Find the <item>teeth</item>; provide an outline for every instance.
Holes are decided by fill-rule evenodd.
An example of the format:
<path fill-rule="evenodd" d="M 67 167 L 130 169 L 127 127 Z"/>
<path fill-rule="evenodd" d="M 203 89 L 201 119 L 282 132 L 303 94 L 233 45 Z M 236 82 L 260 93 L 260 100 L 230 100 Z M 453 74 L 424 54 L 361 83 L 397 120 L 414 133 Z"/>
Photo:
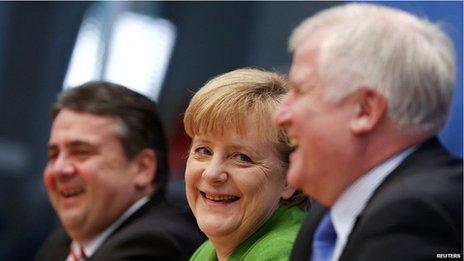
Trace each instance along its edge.
<path fill-rule="evenodd" d="M 83 192 L 85 190 L 82 188 L 78 188 L 76 189 L 72 189 L 64 190 L 60 193 L 65 197 L 69 197 L 77 195 Z"/>
<path fill-rule="evenodd" d="M 238 197 L 230 195 L 216 195 L 206 194 L 206 193 L 204 194 L 206 198 L 211 200 L 218 201 L 228 201 L 238 199 Z"/>

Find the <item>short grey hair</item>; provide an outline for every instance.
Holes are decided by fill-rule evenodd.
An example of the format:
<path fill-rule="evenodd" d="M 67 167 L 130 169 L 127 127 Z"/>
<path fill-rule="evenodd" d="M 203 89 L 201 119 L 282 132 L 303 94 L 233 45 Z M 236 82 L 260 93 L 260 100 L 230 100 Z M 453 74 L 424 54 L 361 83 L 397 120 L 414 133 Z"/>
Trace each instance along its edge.
<path fill-rule="evenodd" d="M 289 47 L 292 52 L 317 32 L 321 36 L 317 61 L 318 72 L 324 85 L 330 88 L 331 99 L 338 100 L 355 90 L 362 87 L 375 88 L 387 98 L 389 116 L 404 130 L 419 130 L 436 133 L 443 128 L 446 123 L 455 85 L 455 57 L 453 43 L 440 26 L 403 11 L 383 6 L 363 3 L 354 3 L 334 7 L 320 12 L 302 22 L 293 32 L 289 41 Z"/>

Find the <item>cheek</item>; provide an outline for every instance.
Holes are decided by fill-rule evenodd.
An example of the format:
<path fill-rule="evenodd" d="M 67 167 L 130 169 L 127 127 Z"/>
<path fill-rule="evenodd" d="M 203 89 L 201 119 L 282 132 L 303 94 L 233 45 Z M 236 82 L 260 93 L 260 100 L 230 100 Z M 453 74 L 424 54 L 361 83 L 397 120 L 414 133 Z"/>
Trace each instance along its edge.
<path fill-rule="evenodd" d="M 278 181 L 275 177 L 271 178 L 263 178 L 259 180 L 252 182 L 253 185 L 249 184 L 243 184 L 243 188 L 245 188 L 248 198 L 244 207 L 244 211 L 245 219 L 250 218 L 253 220 L 257 219 L 260 220 L 269 217 L 279 204 L 281 191 L 282 191 L 282 183 Z"/>
<path fill-rule="evenodd" d="M 280 174 L 274 174 L 275 176 L 271 179 L 273 180 L 266 181 L 270 184 L 267 186 L 269 187 L 267 191 L 268 197 L 275 199 L 278 201 L 280 200 L 282 192 L 283 192 L 285 185 L 286 180 L 286 176 L 284 174 L 278 173 Z"/>
<path fill-rule="evenodd" d="M 301 106 L 295 106 L 293 111 L 292 114 L 292 125 L 293 131 L 301 132 L 302 131 L 307 127 L 308 127 L 308 118 L 312 117 L 311 116 L 310 113 L 306 111 L 303 105 L 299 105 Z"/>
<path fill-rule="evenodd" d="M 192 161 L 193 160 L 188 160 L 187 163 L 185 173 L 185 177 L 186 193 L 187 197 L 189 200 L 193 198 L 196 194 L 196 190 L 195 188 L 201 177 L 202 170 L 199 164 Z"/>
<path fill-rule="evenodd" d="M 193 182 L 197 179 L 198 179 L 198 167 L 191 159 L 187 160 L 185 172 L 185 181 L 187 186 L 191 186 Z"/>
<path fill-rule="evenodd" d="M 88 185 L 91 185 L 95 183 L 98 183 L 100 179 L 104 179 L 107 178 L 111 180 L 106 181 L 111 183 L 117 181 L 112 178 L 110 174 L 115 172 L 102 167 L 101 168 L 97 168 L 92 164 L 83 164 L 79 165 L 76 165 L 76 177 Z M 121 173 L 116 173 L 119 174 Z"/>
<path fill-rule="evenodd" d="M 43 178 L 42 176 L 43 182 L 45 186 L 48 190 L 53 189 L 55 189 L 56 185 L 56 181 L 55 176 L 49 168 L 50 167 L 46 167 L 44 171 Z"/>
<path fill-rule="evenodd" d="M 119 172 L 126 172 L 128 169 L 129 164 L 130 166 L 130 162 L 123 157 L 112 156 L 114 157 L 105 157 L 100 156 L 91 158 L 76 165 L 84 172 L 95 172 L 97 171 L 113 173 Z"/>
<path fill-rule="evenodd" d="M 282 189 L 281 182 L 284 179 L 280 179 L 276 176 L 268 176 L 271 175 L 278 175 L 274 173 L 267 176 L 265 176 L 264 173 L 256 173 L 253 175 L 253 179 L 241 180 L 237 185 L 241 188 L 242 192 L 260 201 L 265 201 L 274 200 L 280 193 L 281 187 Z"/>

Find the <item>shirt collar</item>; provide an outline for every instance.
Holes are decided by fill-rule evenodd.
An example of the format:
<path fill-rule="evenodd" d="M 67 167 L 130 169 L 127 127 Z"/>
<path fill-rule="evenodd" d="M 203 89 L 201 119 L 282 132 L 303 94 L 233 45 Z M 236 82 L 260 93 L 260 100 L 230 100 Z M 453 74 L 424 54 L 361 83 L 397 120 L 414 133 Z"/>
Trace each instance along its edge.
<path fill-rule="evenodd" d="M 134 203 L 112 224 L 102 232 L 98 235 L 87 242 L 82 244 L 83 250 L 87 258 L 88 257 L 92 256 L 101 245 L 118 226 L 123 222 L 131 215 L 143 206 L 147 202 L 149 201 L 149 196 L 145 196 Z M 73 240 L 71 244 L 71 249 L 79 249 L 79 244 L 77 241 Z"/>
<path fill-rule="evenodd" d="M 418 146 L 413 146 L 395 155 L 386 161 L 377 166 L 358 179 L 347 188 L 335 202 L 330 211 L 332 220 L 337 236 L 337 240 L 332 260 L 337 260 L 340 255 L 357 217 L 365 207 L 366 203 L 385 178 L 397 167 L 401 164 L 401 162 L 415 150 Z"/>

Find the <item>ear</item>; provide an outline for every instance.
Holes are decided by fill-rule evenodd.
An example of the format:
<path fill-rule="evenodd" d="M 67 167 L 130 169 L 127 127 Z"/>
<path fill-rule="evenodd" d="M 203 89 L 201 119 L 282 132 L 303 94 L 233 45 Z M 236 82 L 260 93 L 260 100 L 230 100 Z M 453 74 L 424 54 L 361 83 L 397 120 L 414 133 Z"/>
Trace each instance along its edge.
<path fill-rule="evenodd" d="M 144 149 L 140 151 L 134 160 L 135 166 L 135 170 L 134 183 L 137 189 L 143 189 L 152 184 L 153 179 L 155 179 L 155 172 L 157 168 L 157 163 L 156 154 L 153 149 Z"/>
<path fill-rule="evenodd" d="M 374 128 L 380 124 L 387 112 L 387 101 L 384 95 L 378 91 L 374 89 L 368 88 L 359 88 L 356 92 L 354 112 L 353 116 L 350 122 L 350 129 L 352 133 L 356 135 L 360 135 L 365 134 L 371 132 Z"/>
<path fill-rule="evenodd" d="M 284 200 L 288 199 L 295 193 L 296 189 L 289 185 L 289 184 L 285 179 L 285 185 L 283 190 L 281 194 L 281 199 L 285 199 Z"/>

